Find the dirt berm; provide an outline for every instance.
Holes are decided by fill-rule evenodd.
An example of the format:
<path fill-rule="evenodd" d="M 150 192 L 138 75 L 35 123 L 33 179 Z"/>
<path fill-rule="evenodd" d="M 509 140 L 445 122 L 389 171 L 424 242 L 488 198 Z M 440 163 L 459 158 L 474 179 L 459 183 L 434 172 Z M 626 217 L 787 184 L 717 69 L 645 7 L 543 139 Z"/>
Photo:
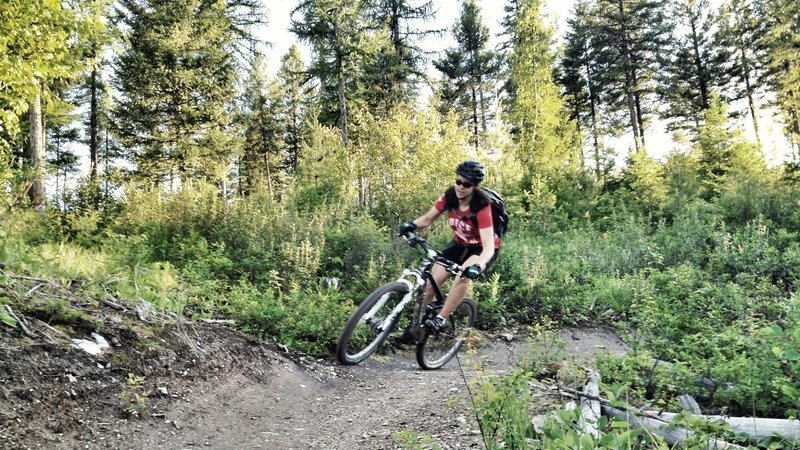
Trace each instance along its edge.
<path fill-rule="evenodd" d="M 107 303 L 93 307 L 74 305 L 83 315 L 61 324 L 46 315 L 18 315 L 25 327 L 0 324 L 0 438 L 1 448 L 89 449 L 100 448 L 127 449 L 399 449 L 410 440 L 430 447 L 437 443 L 443 449 L 484 448 L 484 438 L 470 406 L 471 384 L 476 378 L 507 371 L 520 356 L 529 352 L 531 345 L 520 336 L 482 336 L 478 345 L 436 372 L 419 370 L 411 349 L 377 355 L 359 366 L 342 367 L 330 359 L 316 359 L 291 352 L 274 343 L 255 340 L 222 324 L 193 322 L 157 314 L 145 307 Z M 624 344 L 609 332 L 594 330 L 560 330 L 564 357 L 589 358 L 599 351 L 623 352 Z M 109 347 L 92 356 L 90 346 L 77 349 L 74 338 Z M 541 396 L 541 408 L 551 407 L 552 400 Z"/>

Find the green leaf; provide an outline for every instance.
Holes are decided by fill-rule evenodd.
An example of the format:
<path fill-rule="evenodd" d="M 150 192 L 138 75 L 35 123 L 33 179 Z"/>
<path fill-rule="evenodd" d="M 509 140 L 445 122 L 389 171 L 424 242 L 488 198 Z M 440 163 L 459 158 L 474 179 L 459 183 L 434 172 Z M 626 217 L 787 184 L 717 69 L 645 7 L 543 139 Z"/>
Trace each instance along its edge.
<path fill-rule="evenodd" d="M 780 336 L 783 332 L 782 328 L 780 326 L 776 325 L 772 325 L 772 326 L 765 328 L 764 331 L 769 335 L 776 336 Z"/>
<path fill-rule="evenodd" d="M 796 361 L 800 360 L 800 352 L 795 351 L 791 350 L 788 350 L 784 352 L 783 357 L 789 361 Z"/>
<path fill-rule="evenodd" d="M 791 386 L 787 385 L 782 385 L 781 388 L 782 393 L 787 397 L 791 399 L 796 400 L 800 399 L 800 393 L 798 390 Z"/>
<path fill-rule="evenodd" d="M 9 315 L 3 311 L 0 310 L 0 322 L 1 322 L 13 328 L 17 328 L 17 321 Z"/>

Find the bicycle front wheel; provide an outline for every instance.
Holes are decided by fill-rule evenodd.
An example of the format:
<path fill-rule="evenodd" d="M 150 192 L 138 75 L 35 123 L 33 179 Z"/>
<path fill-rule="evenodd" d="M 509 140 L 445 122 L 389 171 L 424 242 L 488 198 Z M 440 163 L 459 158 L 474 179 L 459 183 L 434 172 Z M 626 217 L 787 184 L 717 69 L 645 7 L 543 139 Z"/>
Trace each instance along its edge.
<path fill-rule="evenodd" d="M 386 318 L 408 292 L 408 285 L 398 282 L 392 282 L 379 287 L 362 302 L 345 325 L 344 329 L 338 343 L 336 352 L 337 358 L 341 364 L 348 365 L 358 364 L 372 354 L 386 339 L 396 325 L 399 315 L 388 323 L 384 323 Z"/>
<path fill-rule="evenodd" d="M 476 306 L 471 299 L 465 298 L 448 319 L 443 330 L 437 334 L 426 330 L 425 336 L 417 346 L 416 356 L 418 364 L 424 369 L 429 370 L 439 369 L 452 359 L 460 349 L 467 331 L 474 325 L 476 314 Z"/>

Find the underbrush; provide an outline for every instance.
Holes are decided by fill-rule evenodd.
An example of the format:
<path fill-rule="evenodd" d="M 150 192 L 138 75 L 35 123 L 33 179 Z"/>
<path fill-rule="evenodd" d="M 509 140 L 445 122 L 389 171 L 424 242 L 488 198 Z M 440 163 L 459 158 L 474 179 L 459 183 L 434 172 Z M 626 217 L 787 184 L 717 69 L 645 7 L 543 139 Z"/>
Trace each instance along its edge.
<path fill-rule="evenodd" d="M 588 432 L 582 425 L 584 420 L 573 402 L 577 401 L 574 392 L 582 390 L 586 368 L 564 353 L 567 344 L 554 339 L 555 334 L 546 328 L 539 328 L 531 333 L 531 343 L 536 353 L 520 360 L 516 368 L 508 373 L 494 373 L 478 369 L 471 385 L 473 412 L 478 418 L 488 449 L 514 448 L 519 449 L 662 449 L 678 448 L 707 449 L 710 440 L 721 439 L 751 449 L 792 449 L 800 446 L 789 437 L 772 436 L 749 442 L 747 436 L 735 433 L 728 424 L 719 420 L 704 420 L 686 413 L 677 402 L 677 394 L 693 394 L 702 406 L 704 414 L 720 413 L 731 416 L 737 416 L 733 407 L 727 406 L 714 410 L 712 397 L 729 394 L 736 398 L 745 399 L 753 405 L 759 402 L 758 393 L 746 391 L 763 366 L 742 360 L 736 361 L 749 371 L 749 377 L 734 383 L 705 377 L 692 372 L 686 363 L 654 362 L 652 353 L 637 352 L 621 357 L 600 354 L 596 366 L 602 374 L 599 399 L 603 405 L 641 416 L 643 411 L 683 411 L 675 416 L 669 426 L 685 428 L 693 433 L 680 445 L 668 445 L 663 437 L 632 425 L 619 417 L 611 418 L 604 415 L 588 421 L 596 426 L 596 434 Z M 760 348 L 759 350 L 796 361 L 794 350 Z M 772 400 L 781 395 L 796 399 L 796 391 L 776 383 L 779 388 Z M 759 331 L 760 338 L 768 340 L 783 331 L 774 328 Z M 797 410 L 785 410 L 786 417 L 797 417 Z M 756 409 L 752 409 L 750 414 L 738 414 L 745 417 L 757 417 Z M 793 345 L 797 344 L 796 335 L 790 339 Z M 797 364 L 785 370 L 798 370 Z M 707 376 L 716 376 L 721 372 L 712 372 Z M 720 384 L 709 389 L 715 381 Z"/>
<path fill-rule="evenodd" d="M 607 325 L 616 328 L 631 349 L 627 356 L 601 358 L 597 364 L 602 376 L 601 394 L 604 398 L 625 399 L 620 405 L 651 405 L 652 409 L 681 411 L 676 399 L 681 393 L 695 396 L 705 414 L 771 418 L 797 418 L 800 407 L 800 303 L 796 296 L 798 233 L 783 229 L 761 215 L 735 226 L 721 221 L 712 206 L 694 205 L 668 221 L 628 217 L 605 224 L 602 230 L 589 225 L 540 236 L 525 236 L 525 242 L 514 242 L 516 258 L 503 264 L 503 282 L 512 286 L 509 291 L 525 294 L 508 298 L 505 310 L 521 320 L 586 326 Z M 560 409 L 537 428 L 530 426 L 526 415 L 533 402 L 526 398 L 528 386 L 554 377 L 540 354 L 538 363 L 511 375 L 498 377 L 481 386 L 477 395 L 485 401 L 475 407 L 497 436 L 498 448 L 669 448 L 666 444 L 619 421 L 603 420 L 597 439 L 576 428 L 577 412 Z M 706 439 L 714 437 L 737 440 L 726 427 L 683 423 L 697 433 L 688 447 L 706 448 Z M 750 448 L 795 448 L 793 443 L 768 439 Z"/>
<path fill-rule="evenodd" d="M 226 317 L 234 319 L 244 331 L 318 356 L 332 353 L 343 324 L 361 299 L 419 257 L 370 217 L 353 214 L 340 205 L 322 205 L 315 215 L 279 207 L 272 201 L 257 195 L 229 206 L 202 188 L 161 199 L 155 196 L 133 196 L 113 223 L 105 226 L 85 226 L 95 215 L 81 216 L 80 211 L 39 213 L 25 212 L 4 218 L 0 228 L 0 269 L 10 274 L 79 284 L 93 298 L 135 303 L 145 301 L 163 311 L 194 318 Z M 67 225 L 80 222 L 89 235 L 83 235 Z M 9 325 L 13 319 L 4 314 L 0 319 Z M 12 299 L 3 297 L 2 302 L 10 303 Z"/>

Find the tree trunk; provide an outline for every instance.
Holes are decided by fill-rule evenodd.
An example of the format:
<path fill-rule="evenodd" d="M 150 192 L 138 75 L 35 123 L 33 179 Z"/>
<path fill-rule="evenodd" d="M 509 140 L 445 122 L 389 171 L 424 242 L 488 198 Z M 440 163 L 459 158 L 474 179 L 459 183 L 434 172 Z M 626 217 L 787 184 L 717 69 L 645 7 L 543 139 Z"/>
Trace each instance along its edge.
<path fill-rule="evenodd" d="M 41 91 L 39 91 L 29 105 L 29 121 L 30 141 L 28 151 L 28 157 L 31 167 L 32 179 L 28 194 L 32 207 L 37 210 L 43 211 L 46 207 L 45 168 L 45 140 L 42 107 Z"/>
<path fill-rule="evenodd" d="M 597 123 L 597 108 L 595 94 L 593 86 L 593 74 L 590 63 L 585 65 L 587 77 L 587 87 L 589 96 L 590 106 L 591 129 L 595 161 L 595 170 L 596 180 L 601 180 L 601 170 L 599 138 L 599 133 Z M 588 53 L 588 49 L 584 50 Z"/>
<path fill-rule="evenodd" d="M 748 47 L 743 38 L 745 34 L 739 33 L 737 41 L 737 49 L 739 53 L 739 57 L 742 68 L 742 77 L 745 84 L 745 89 L 755 134 L 758 147 L 762 147 L 757 116 L 757 109 L 754 98 L 755 88 L 753 85 L 751 78 L 751 67 L 750 60 L 747 55 L 747 49 Z"/>
<path fill-rule="evenodd" d="M 672 446 L 678 446 L 682 448 L 685 446 L 684 441 L 693 436 L 694 432 L 686 429 L 672 426 L 666 420 L 661 420 L 654 418 L 643 417 L 618 409 L 605 405 L 601 405 L 602 413 L 608 417 L 624 420 L 630 424 L 632 428 L 638 429 L 640 428 L 663 437 L 666 443 Z M 738 449 L 745 450 L 745 448 L 722 440 L 712 438 L 707 441 L 706 449 Z"/>
<path fill-rule="evenodd" d="M 477 93 L 474 84 L 471 88 L 471 94 L 473 110 L 472 118 L 473 124 L 473 137 L 474 145 L 476 152 L 478 149 L 478 137 L 479 133 L 478 128 L 478 106 Z"/>
<path fill-rule="evenodd" d="M 291 172 L 294 174 L 297 170 L 300 148 L 300 124 L 299 126 L 300 120 L 298 114 L 293 112 L 292 117 L 290 128 L 289 132 L 292 137 L 291 153 Z"/>
<path fill-rule="evenodd" d="M 264 154 L 264 159 L 267 181 L 268 194 L 271 200 L 274 199 L 273 190 L 273 186 L 271 169 L 270 164 L 269 151 L 267 150 Z"/>
<path fill-rule="evenodd" d="M 590 434 L 596 439 L 600 437 L 597 425 L 598 420 L 601 414 L 601 407 L 600 403 L 597 399 L 600 395 L 599 387 L 600 375 L 598 371 L 591 369 L 587 375 L 588 381 L 583 388 L 583 392 L 588 397 L 582 397 L 580 401 L 581 409 L 581 415 L 579 425 L 586 433 Z"/>
<path fill-rule="evenodd" d="M 697 415 L 701 415 L 702 411 L 699 405 L 695 399 L 691 396 L 687 394 L 683 394 L 678 397 L 678 401 L 681 407 L 686 411 L 693 414 Z"/>
<path fill-rule="evenodd" d="M 796 439 L 800 434 L 800 422 L 792 420 L 765 418 L 734 417 L 711 415 L 697 415 L 705 420 L 712 421 L 723 421 L 730 425 L 731 429 L 734 433 L 745 433 L 754 441 L 769 437 L 775 434 L 791 439 Z M 658 412 L 652 411 L 648 413 L 663 419 L 669 422 L 677 415 L 676 413 Z"/>
<path fill-rule="evenodd" d="M 346 146 L 348 141 L 347 130 L 347 108 L 345 94 L 345 83 L 342 65 L 340 60 L 338 75 L 338 94 L 339 124 L 341 131 L 343 145 Z"/>
<path fill-rule="evenodd" d="M 697 72 L 701 98 L 701 106 L 703 110 L 709 109 L 709 102 L 708 83 L 705 65 L 704 64 L 701 55 L 697 26 L 697 18 L 691 13 L 691 30 L 692 44 L 694 55 L 694 62 Z"/>
<path fill-rule="evenodd" d="M 620 34 L 621 50 L 625 75 L 625 93 L 631 127 L 634 139 L 635 151 L 639 152 L 641 147 L 640 134 L 638 123 L 634 96 L 635 84 L 634 73 L 632 67 L 632 63 L 628 48 L 627 35 L 627 31 L 623 22 Z M 618 0 L 618 6 L 620 14 L 623 14 L 625 10 L 623 0 Z"/>
<path fill-rule="evenodd" d="M 341 132 L 343 146 L 347 145 L 348 138 L 347 133 L 347 109 L 345 93 L 344 60 L 344 56 L 338 48 L 336 54 L 337 84 L 338 107 L 339 121 L 339 125 Z M 336 9 L 334 20 L 334 37 L 338 47 L 339 40 L 340 26 L 339 21 L 340 15 L 340 11 Z"/>
<path fill-rule="evenodd" d="M 634 95 L 638 126 L 639 134 L 639 141 L 641 145 L 641 151 L 645 151 L 646 147 L 644 132 L 644 121 L 641 103 L 641 99 L 638 90 L 637 90 Z M 638 86 L 638 82 L 637 80 L 635 70 L 634 72 L 634 86 Z"/>
<path fill-rule="evenodd" d="M 97 79 L 98 75 L 97 68 L 95 67 L 91 71 L 90 92 L 91 99 L 90 106 L 89 128 L 90 136 L 89 144 L 90 156 L 90 180 L 94 183 L 97 178 L 98 156 L 98 90 Z"/>

